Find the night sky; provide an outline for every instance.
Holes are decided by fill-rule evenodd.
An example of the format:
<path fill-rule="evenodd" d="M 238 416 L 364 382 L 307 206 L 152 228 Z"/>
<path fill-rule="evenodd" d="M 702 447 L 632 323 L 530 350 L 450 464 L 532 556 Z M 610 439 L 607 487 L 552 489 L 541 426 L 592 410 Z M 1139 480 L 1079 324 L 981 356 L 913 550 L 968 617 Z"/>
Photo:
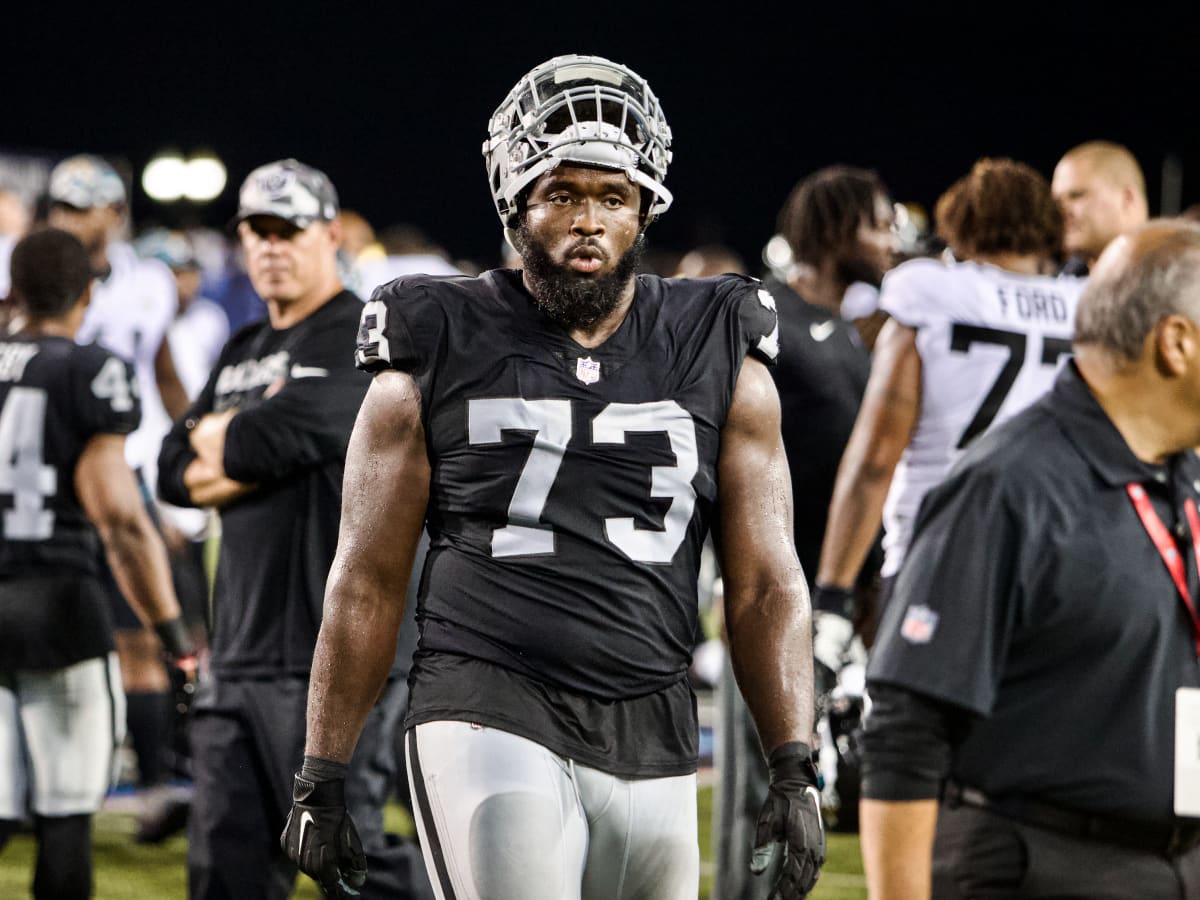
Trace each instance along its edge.
<path fill-rule="evenodd" d="M 227 162 L 231 180 L 222 197 L 209 208 L 156 208 L 138 188 L 133 199 L 134 223 L 196 221 L 219 226 L 233 212 L 238 182 L 255 164 L 290 155 L 325 169 L 340 191 L 343 206 L 361 211 L 377 228 L 404 221 L 419 225 L 454 255 L 495 265 L 502 237 L 487 190 L 480 151 L 488 117 L 518 77 L 544 59 L 563 52 L 597 53 L 631 66 L 650 81 L 673 129 L 675 158 L 667 180 L 677 202 L 650 232 L 652 246 L 679 251 L 702 241 L 725 241 L 754 263 L 795 180 L 821 166 L 839 161 L 877 169 L 898 199 L 933 207 L 938 195 L 980 156 L 1013 156 L 1049 175 L 1061 152 L 1084 139 L 1105 138 L 1129 145 L 1146 170 L 1152 213 L 1161 211 L 1161 172 L 1168 156 L 1182 166 L 1182 206 L 1200 202 L 1200 36 L 1193 4 L 1144 4 L 1107 18 L 1095 3 L 876 5 L 841 0 L 824 4 L 733 4 L 714 17 L 689 4 L 392 4 L 375 13 L 363 4 L 253 4 L 97 8 L 89 13 L 5 11 L 0 150 L 60 154 L 82 151 L 124 156 L 138 169 L 159 149 L 211 149 Z"/>

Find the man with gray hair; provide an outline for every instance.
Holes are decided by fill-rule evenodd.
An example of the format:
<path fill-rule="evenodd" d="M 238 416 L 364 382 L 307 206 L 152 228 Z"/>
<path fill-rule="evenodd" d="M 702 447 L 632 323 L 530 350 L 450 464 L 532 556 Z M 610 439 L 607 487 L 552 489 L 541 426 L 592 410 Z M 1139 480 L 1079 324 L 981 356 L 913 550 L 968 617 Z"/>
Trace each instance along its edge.
<path fill-rule="evenodd" d="M 873 705 L 865 727 L 862 843 L 872 898 L 976 896 L 983 887 L 1012 886 L 1003 896 L 1200 897 L 1200 618 L 1197 614 L 1200 465 L 1190 448 L 1200 445 L 1200 227 L 1161 219 L 1117 239 L 1101 255 L 1079 303 L 1072 361 L 1042 400 L 979 440 L 923 502 L 910 550 L 874 646 L 867 678 Z"/>

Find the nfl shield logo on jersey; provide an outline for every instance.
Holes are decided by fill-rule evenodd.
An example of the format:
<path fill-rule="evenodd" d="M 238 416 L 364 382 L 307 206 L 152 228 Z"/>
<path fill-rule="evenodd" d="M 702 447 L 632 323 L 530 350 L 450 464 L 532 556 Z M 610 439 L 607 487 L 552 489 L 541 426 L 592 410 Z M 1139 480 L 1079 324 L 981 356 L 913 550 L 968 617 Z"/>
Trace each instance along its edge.
<path fill-rule="evenodd" d="M 600 377 L 600 363 L 591 359 L 590 357 L 577 358 L 576 376 L 583 384 L 592 384 L 598 381 Z"/>
<path fill-rule="evenodd" d="M 938 623 L 939 615 L 927 606 L 923 605 L 911 605 L 907 610 L 900 631 L 902 637 L 911 643 L 918 644 L 926 644 L 932 639 Z"/>

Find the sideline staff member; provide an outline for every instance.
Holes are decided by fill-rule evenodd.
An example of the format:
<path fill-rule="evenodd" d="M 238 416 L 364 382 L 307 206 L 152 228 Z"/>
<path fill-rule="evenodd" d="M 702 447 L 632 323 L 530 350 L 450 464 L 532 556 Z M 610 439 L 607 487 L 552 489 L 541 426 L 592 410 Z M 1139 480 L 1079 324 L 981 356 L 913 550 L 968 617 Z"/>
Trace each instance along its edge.
<path fill-rule="evenodd" d="M 868 673 L 873 708 L 866 727 L 862 843 L 872 898 L 925 897 L 973 896 L 986 885 L 990 896 L 1200 897 L 1200 826 L 1174 812 L 1188 781 L 1173 778 L 1177 732 L 1194 748 L 1200 735 L 1192 690 L 1200 686 L 1200 620 L 1196 615 L 1199 463 L 1188 449 L 1200 445 L 1200 227 L 1159 220 L 1115 241 L 1102 256 L 1078 305 L 1074 363 L 1065 368 L 1048 396 L 980 441 L 924 503 L 912 547 L 880 631 Z M 1194 712 L 1176 717 L 1177 697 Z"/>
<path fill-rule="evenodd" d="M 196 787 L 187 835 L 190 900 L 280 900 L 290 896 L 296 870 L 273 839 L 285 822 L 292 773 L 301 762 L 309 669 L 321 619 L 324 585 L 336 545 L 346 447 L 369 379 L 354 368 L 351 350 L 363 304 L 340 283 L 336 253 L 340 232 L 336 191 L 325 174 L 291 158 L 262 165 L 247 176 L 239 193 L 238 232 L 253 285 L 266 302 L 268 317 L 240 328 L 228 341 L 195 403 L 164 440 L 159 469 L 161 497 L 177 505 L 215 506 L 221 509 L 222 537 L 214 587 L 210 677 L 195 701 L 190 732 Z M 402 898 L 417 856 L 413 847 L 390 842 L 383 829 L 382 812 L 390 784 L 393 681 L 383 701 L 373 707 L 347 785 L 347 802 L 362 822 L 364 850 L 372 863 L 372 880 L 362 887 L 364 898 Z"/>

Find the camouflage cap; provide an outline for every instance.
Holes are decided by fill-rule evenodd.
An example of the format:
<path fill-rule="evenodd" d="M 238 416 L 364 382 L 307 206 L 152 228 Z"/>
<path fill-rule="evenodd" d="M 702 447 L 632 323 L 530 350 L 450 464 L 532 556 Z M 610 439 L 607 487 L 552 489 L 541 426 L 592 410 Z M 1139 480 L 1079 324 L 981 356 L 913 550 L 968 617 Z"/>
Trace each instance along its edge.
<path fill-rule="evenodd" d="M 121 205 L 127 200 L 124 183 L 114 168 L 102 158 L 92 155 L 82 154 L 69 157 L 58 163 L 51 172 L 48 189 L 50 201 L 83 210 L 100 207 L 109 207 Z"/>
<path fill-rule="evenodd" d="M 328 177 L 322 172 L 293 159 L 285 159 L 260 166 L 248 175 L 240 188 L 238 211 L 234 219 L 235 224 L 253 215 L 273 216 L 287 220 L 302 230 L 317 221 L 331 221 L 338 215 L 338 200 L 336 192 Z"/>

